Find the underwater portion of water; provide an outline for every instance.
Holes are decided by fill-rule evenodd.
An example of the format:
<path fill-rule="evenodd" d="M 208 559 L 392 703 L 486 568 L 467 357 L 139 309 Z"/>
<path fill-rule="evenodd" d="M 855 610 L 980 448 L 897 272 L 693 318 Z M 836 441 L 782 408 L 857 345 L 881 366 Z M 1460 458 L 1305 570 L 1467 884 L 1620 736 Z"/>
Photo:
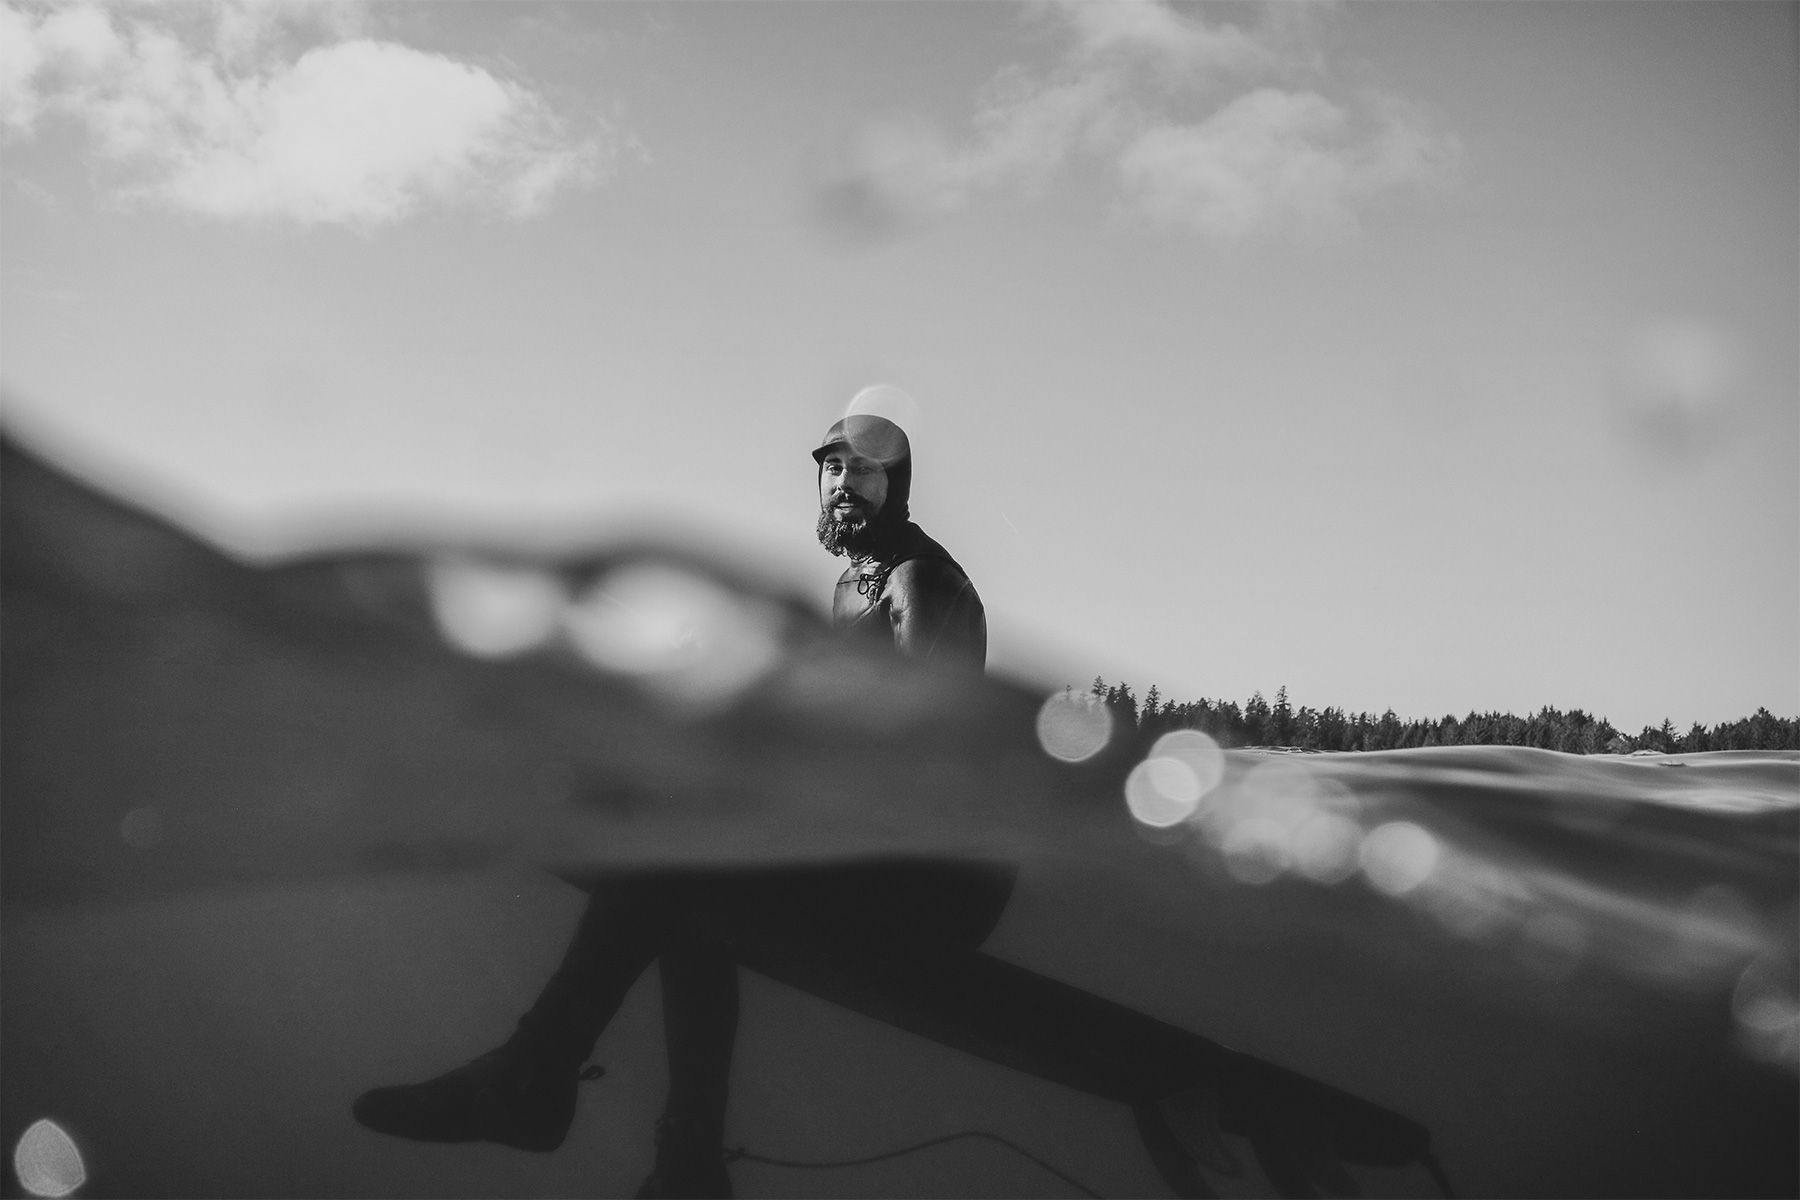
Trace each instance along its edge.
<path fill-rule="evenodd" d="M 1791 1183 L 1795 1155 L 1796 913 L 1800 756 L 1738 754 L 1600 761 L 1504 747 L 1346 755 L 1224 754 L 1219 779 L 1177 828 L 1098 818 L 1033 856 L 989 952 L 1371 1099 L 1425 1123 L 1452 1181 L 1464 1195 L 1776 1195 Z M 202 886 L 94 902 L 9 905 L 4 940 L 4 1130 L 13 1146 L 38 1119 L 54 1119 L 84 1155 L 88 1195 L 608 1195 L 629 1193 L 645 1169 L 663 1080 L 655 979 L 646 979 L 600 1045 L 609 1076 L 588 1086 L 570 1141 L 558 1155 L 389 1142 L 351 1123 L 347 1103 L 364 1086 L 432 1074 L 502 1039 L 556 961 L 581 895 L 535 868 L 515 864 L 471 871 Z M 990 1130 L 1027 1147 L 1104 1194 L 1164 1195 L 1125 1109 L 916 1038 L 757 977 L 746 977 L 743 1029 L 733 1077 L 732 1141 L 774 1157 L 845 1159 L 969 1127 Z M 741 1162 L 733 1168 L 741 1195 L 1066 1195 L 1066 1186 L 1025 1160 L 976 1141 L 855 1170 L 799 1172 Z M 1357 1171 L 1366 1194 L 1435 1195 L 1418 1169 Z M 1274 1194 L 1253 1167 L 1212 1181 L 1223 1194 Z"/>

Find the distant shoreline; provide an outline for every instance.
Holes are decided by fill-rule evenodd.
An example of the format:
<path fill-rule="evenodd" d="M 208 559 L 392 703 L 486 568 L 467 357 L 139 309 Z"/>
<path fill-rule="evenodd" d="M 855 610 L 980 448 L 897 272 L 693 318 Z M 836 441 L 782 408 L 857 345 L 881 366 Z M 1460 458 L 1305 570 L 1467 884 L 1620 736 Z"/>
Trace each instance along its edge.
<path fill-rule="evenodd" d="M 1231 699 L 1165 703 L 1153 684 L 1140 703 L 1131 684 L 1108 684 L 1098 676 L 1081 698 L 1106 706 L 1116 719 L 1149 733 L 1188 728 L 1204 731 L 1226 746 L 1297 751 L 1375 751 L 1437 746 L 1506 745 L 1582 754 L 1630 755 L 1635 753 L 1678 754 L 1746 750 L 1800 750 L 1800 717 L 1782 718 L 1760 706 L 1752 716 L 1707 727 L 1697 722 L 1683 733 L 1668 719 L 1633 736 L 1577 708 L 1566 712 L 1546 706 L 1527 718 L 1498 712 L 1402 720 L 1390 709 L 1380 714 L 1292 705 L 1283 685 L 1270 703 L 1258 690 L 1241 706 Z M 1064 694 L 1076 697 L 1072 684 Z"/>

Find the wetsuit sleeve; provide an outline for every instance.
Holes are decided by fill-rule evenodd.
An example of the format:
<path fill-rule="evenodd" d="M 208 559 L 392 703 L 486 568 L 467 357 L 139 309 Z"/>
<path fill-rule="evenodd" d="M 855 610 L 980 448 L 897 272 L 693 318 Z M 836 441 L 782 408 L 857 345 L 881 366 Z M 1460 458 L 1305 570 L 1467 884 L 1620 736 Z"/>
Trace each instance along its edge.
<path fill-rule="evenodd" d="M 984 669 L 987 636 L 984 606 L 969 579 L 954 565 L 941 559 L 923 558 L 906 561 L 895 568 L 888 582 L 888 612 L 897 651 L 939 665 L 963 666 L 978 672 Z"/>

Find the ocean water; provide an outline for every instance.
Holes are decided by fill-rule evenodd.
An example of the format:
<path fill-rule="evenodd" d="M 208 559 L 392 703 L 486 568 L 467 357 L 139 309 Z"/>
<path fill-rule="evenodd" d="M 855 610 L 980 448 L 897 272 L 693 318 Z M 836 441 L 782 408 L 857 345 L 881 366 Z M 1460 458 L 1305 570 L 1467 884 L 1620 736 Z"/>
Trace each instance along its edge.
<path fill-rule="evenodd" d="M 163 521 L 9 450 L 0 536 L 0 776 L 0 1122 L 7 1193 L 149 1196 L 630 1195 L 647 1169 L 664 1080 L 655 977 L 644 979 L 605 1035 L 569 1141 L 555 1155 L 385 1140 L 351 1121 L 349 1101 L 368 1086 L 433 1075 L 502 1040 L 560 955 L 583 899 L 557 872 L 754 870 L 876 858 L 1003 858 L 1022 864 L 1019 888 L 986 952 L 1402 1114 L 1424 1126 L 1459 1195 L 1794 1195 L 1800 1146 L 1800 753 L 1585 758 L 1503 746 L 1323 755 L 1221 749 L 1195 734 L 1154 740 L 1020 681 L 945 679 L 832 641 L 780 590 L 666 545 L 536 557 L 462 547 L 378 549 L 268 567 L 233 562 Z M 746 980 L 728 1140 L 766 1158 L 854 1159 L 969 1129 L 1001 1136 L 1104 1195 L 1168 1195 L 1127 1107 L 868 1019 L 826 999 L 751 974 Z M 1073 1196 L 1072 1184 L 995 1141 L 968 1139 L 856 1167 L 732 1166 L 742 1195 Z M 1249 1148 L 1228 1135 L 1205 1176 L 1220 1195 L 1275 1195 Z M 1417 1163 L 1349 1168 L 1363 1195 L 1437 1195 L 1439 1181 Z"/>
<path fill-rule="evenodd" d="M 1796 755 L 1730 754 L 1600 763 L 1541 752 L 1479 748 L 1356 756 L 1227 755 L 1224 791 L 1282 774 L 1290 796 L 1298 771 L 1369 830 L 1354 871 L 1300 866 L 1264 845 L 1248 862 L 1220 850 L 1197 822 L 1174 837 L 1111 839 L 1093 853 L 1034 857 L 988 951 L 1366 1097 L 1426 1124 L 1448 1176 L 1467 1195 L 1745 1195 L 1791 1191 L 1794 1164 Z M 352 1124 L 347 1103 L 366 1086 L 433 1074 L 502 1039 L 557 959 L 582 897 L 541 870 L 518 866 L 218 885 L 93 901 L 9 904 L 4 918 L 4 1127 L 11 1146 L 40 1118 L 54 1119 L 82 1151 L 89 1195 L 628 1195 L 645 1169 L 663 1079 L 654 978 L 644 981 L 598 1049 L 610 1073 L 588 1089 L 570 1141 L 555 1155 L 390 1142 Z M 750 976 L 734 1079 L 731 1140 L 773 1158 L 846 1159 L 968 1128 L 1004 1135 L 1106 1195 L 1166 1195 L 1123 1108 L 889 1028 L 792 989 Z M 803 1195 L 1074 1195 L 1062 1181 L 991 1143 L 967 1142 L 864 1168 L 813 1172 L 737 1164 L 740 1193 Z M 1355 1170 L 1367 1194 L 1435 1195 L 1431 1178 L 1420 1168 Z M 1274 1194 L 1253 1166 L 1212 1180 L 1222 1194 Z"/>

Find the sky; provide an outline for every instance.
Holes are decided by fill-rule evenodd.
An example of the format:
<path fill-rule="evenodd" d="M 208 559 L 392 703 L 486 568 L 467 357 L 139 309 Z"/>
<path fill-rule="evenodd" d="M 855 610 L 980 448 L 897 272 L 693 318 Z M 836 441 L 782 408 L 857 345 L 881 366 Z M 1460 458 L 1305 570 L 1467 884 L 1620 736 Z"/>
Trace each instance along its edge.
<path fill-rule="evenodd" d="M 279 553 L 380 529 L 573 528 L 600 541 L 651 524 L 731 546 L 824 603 L 840 564 L 815 545 L 812 446 L 864 389 L 913 436 L 913 515 L 966 566 L 988 606 L 993 670 L 1058 687 L 1103 676 L 1176 701 L 1288 691 L 1293 703 L 1422 716 L 1580 707 L 1628 730 L 1800 709 L 1800 5 L 1769 3 L 939 3 L 19 4 L 0 13 L 0 368 L 7 427 L 247 553 Z"/>

